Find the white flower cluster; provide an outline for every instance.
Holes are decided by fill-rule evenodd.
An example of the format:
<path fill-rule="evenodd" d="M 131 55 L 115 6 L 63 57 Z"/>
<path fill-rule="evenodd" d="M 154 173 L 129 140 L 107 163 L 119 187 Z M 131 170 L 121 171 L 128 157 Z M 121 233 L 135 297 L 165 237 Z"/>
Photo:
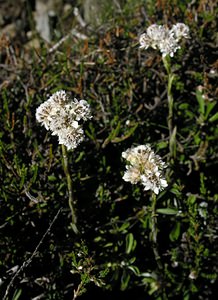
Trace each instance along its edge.
<path fill-rule="evenodd" d="M 59 144 L 64 144 L 68 149 L 73 149 L 77 147 L 80 142 L 84 140 L 84 132 L 80 123 L 78 122 L 82 120 L 85 121 L 88 119 L 92 118 L 89 104 L 84 100 L 78 101 L 75 97 L 74 100 L 70 99 L 66 92 L 61 90 L 52 95 L 47 101 L 43 103 L 37 108 L 36 113 L 36 119 L 45 126 L 46 129 L 52 131 L 52 135 L 57 135 L 59 139 Z"/>
<path fill-rule="evenodd" d="M 140 36 L 139 40 L 140 44 L 140 48 L 142 48 L 146 49 L 149 47 L 151 47 L 155 49 L 159 49 L 162 54 L 163 58 L 164 57 L 169 54 L 172 58 L 179 47 L 180 49 L 179 42 L 182 38 L 189 38 L 189 27 L 183 23 L 176 23 L 178 24 L 172 26 L 170 30 L 164 26 L 162 25 L 153 24 L 147 28 L 146 33 L 144 33 Z"/>
<path fill-rule="evenodd" d="M 133 184 L 140 182 L 144 185 L 144 190 L 152 190 L 156 195 L 168 185 L 165 179 L 162 174 L 164 168 L 166 168 L 166 164 L 162 160 L 160 156 L 155 154 L 151 149 L 149 145 L 141 145 L 136 147 L 127 149 L 126 151 L 122 153 L 122 157 L 126 159 L 130 163 L 126 166 L 126 170 L 123 177 L 124 180 Z"/>

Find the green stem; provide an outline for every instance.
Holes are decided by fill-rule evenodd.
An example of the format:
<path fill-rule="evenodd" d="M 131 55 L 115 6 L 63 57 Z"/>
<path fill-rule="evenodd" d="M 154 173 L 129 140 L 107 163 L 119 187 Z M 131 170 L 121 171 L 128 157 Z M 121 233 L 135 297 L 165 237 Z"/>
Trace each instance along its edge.
<path fill-rule="evenodd" d="M 176 153 L 176 128 L 173 127 L 173 114 L 174 100 L 172 92 L 172 86 L 175 76 L 171 70 L 170 59 L 169 57 L 163 57 L 163 63 L 167 72 L 168 78 L 167 85 L 167 89 L 168 109 L 168 114 L 167 121 L 169 133 L 169 147 L 170 157 L 175 157 Z"/>
<path fill-rule="evenodd" d="M 152 243 L 152 248 L 157 265 L 159 270 L 162 275 L 163 273 L 164 269 L 158 249 L 157 236 L 157 230 L 158 232 L 157 225 L 156 204 L 157 200 L 156 194 L 152 193 L 151 202 L 152 200 L 151 211 L 151 230 L 150 239 Z M 165 289 L 164 287 L 161 287 L 162 291 L 162 298 L 163 300 L 167 300 L 168 298 L 166 294 Z"/>
<path fill-rule="evenodd" d="M 63 166 L 65 174 L 67 180 L 68 194 L 68 202 L 70 210 L 71 210 L 72 220 L 71 226 L 73 230 L 77 235 L 78 231 L 76 223 L 77 225 L 77 219 L 74 206 L 75 199 L 73 191 L 73 187 L 72 182 L 69 171 L 68 163 L 68 159 L 66 146 L 62 144 L 62 146 L 61 144 L 62 150 Z"/>
<path fill-rule="evenodd" d="M 174 77 L 174 75 L 173 74 L 169 74 L 168 77 L 167 93 L 168 103 L 168 123 L 169 133 L 170 137 L 172 135 L 173 127 L 173 109 L 174 101 L 172 91 L 172 85 Z"/>
<path fill-rule="evenodd" d="M 152 246 L 153 251 L 157 265 L 158 266 L 159 270 L 163 270 L 163 267 L 158 250 L 157 243 L 157 224 L 156 207 L 156 194 L 152 193 L 152 197 L 151 216 L 151 230 L 150 239 L 153 245 Z"/>

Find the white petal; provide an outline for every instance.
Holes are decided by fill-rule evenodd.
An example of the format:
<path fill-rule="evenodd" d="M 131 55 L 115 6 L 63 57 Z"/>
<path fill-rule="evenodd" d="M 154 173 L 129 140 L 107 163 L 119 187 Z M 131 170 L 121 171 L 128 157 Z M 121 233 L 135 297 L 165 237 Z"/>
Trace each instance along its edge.
<path fill-rule="evenodd" d="M 79 127 L 79 123 L 77 121 L 73 121 L 72 123 L 71 121 L 71 126 L 74 128 L 78 128 Z"/>
<path fill-rule="evenodd" d="M 154 193 L 157 194 L 159 193 L 159 190 L 156 186 L 154 189 Z"/>

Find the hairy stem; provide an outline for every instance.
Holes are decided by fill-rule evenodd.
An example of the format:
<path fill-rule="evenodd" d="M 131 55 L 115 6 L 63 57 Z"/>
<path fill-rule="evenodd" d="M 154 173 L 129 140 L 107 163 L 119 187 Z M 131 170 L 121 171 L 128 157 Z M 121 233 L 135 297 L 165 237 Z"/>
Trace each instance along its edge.
<path fill-rule="evenodd" d="M 176 153 L 175 146 L 176 148 L 176 128 L 174 128 L 173 123 L 173 114 L 174 100 L 172 92 L 172 85 L 175 77 L 171 69 L 169 57 L 163 57 L 163 62 L 168 75 L 167 88 L 168 109 L 168 114 L 167 121 L 169 133 L 169 147 L 170 157 L 175 157 Z"/>
<path fill-rule="evenodd" d="M 68 193 L 68 204 L 71 211 L 72 219 L 71 227 L 76 234 L 78 233 L 77 224 L 77 219 L 74 206 L 75 199 L 73 191 L 73 186 L 71 178 L 69 171 L 68 162 L 67 151 L 66 146 L 62 144 L 61 147 L 62 147 L 62 151 L 63 165 L 64 170 L 67 181 Z"/>
<path fill-rule="evenodd" d="M 156 194 L 152 193 L 152 199 L 151 197 L 152 202 L 151 209 L 151 230 L 150 239 L 152 243 L 152 248 L 157 266 L 161 274 L 163 274 L 164 270 L 164 269 L 158 249 L 157 236 L 157 224 L 156 205 L 156 200 L 157 202 Z M 161 287 L 162 293 L 162 298 L 163 300 L 167 300 L 168 299 L 166 294 L 164 286 Z"/>
<path fill-rule="evenodd" d="M 174 77 L 174 75 L 173 74 L 169 74 L 168 77 L 167 91 L 168 105 L 168 125 L 169 133 L 170 137 L 172 135 L 173 127 L 173 109 L 174 101 L 172 91 L 172 85 Z"/>
<path fill-rule="evenodd" d="M 163 267 L 158 250 L 157 241 L 157 225 L 156 208 L 156 196 L 153 192 L 152 194 L 152 198 L 151 215 L 151 230 L 150 239 L 153 245 L 152 246 L 153 251 L 157 265 L 159 270 L 163 270 Z"/>

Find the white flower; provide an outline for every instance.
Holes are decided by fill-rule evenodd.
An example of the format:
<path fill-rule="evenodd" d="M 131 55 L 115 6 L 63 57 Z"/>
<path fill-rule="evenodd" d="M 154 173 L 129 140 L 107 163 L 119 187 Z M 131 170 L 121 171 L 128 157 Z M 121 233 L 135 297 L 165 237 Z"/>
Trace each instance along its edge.
<path fill-rule="evenodd" d="M 141 145 L 136 147 L 127 149 L 126 151 L 122 153 L 122 157 L 126 159 L 128 163 L 123 178 L 125 181 L 130 182 L 134 184 L 141 182 L 144 187 L 144 190 L 152 190 L 156 195 L 168 185 L 165 179 L 162 174 L 165 167 L 166 169 L 166 164 L 162 160 L 160 156 L 155 154 L 151 149 L 149 145 Z"/>
<path fill-rule="evenodd" d="M 134 184 L 138 183 L 141 179 L 141 175 L 139 169 L 137 168 L 127 166 L 127 169 L 125 173 L 124 174 L 123 179 L 128 182 L 132 182 L 130 183 Z"/>
<path fill-rule="evenodd" d="M 177 41 L 173 36 L 169 36 L 169 37 L 165 39 L 160 41 L 159 43 L 159 47 L 160 51 L 161 52 L 163 57 L 167 56 L 165 55 L 170 55 L 172 58 L 176 52 L 180 47 Z"/>
<path fill-rule="evenodd" d="M 154 24 L 150 26 L 147 29 L 146 33 L 142 34 L 140 37 L 139 41 L 141 45 L 140 48 L 145 48 L 146 50 L 149 46 L 155 49 L 159 48 L 159 43 L 160 41 L 165 39 L 166 37 L 167 32 L 165 28 L 163 26 Z"/>
<path fill-rule="evenodd" d="M 151 40 L 149 36 L 145 33 L 141 34 L 139 39 L 140 47 L 141 48 L 147 49 L 151 44 Z"/>
<path fill-rule="evenodd" d="M 64 90 L 60 90 L 52 95 L 47 101 L 43 103 L 37 108 L 36 113 L 36 119 L 45 126 L 46 129 L 52 131 L 52 135 L 57 135 L 59 139 L 59 143 L 65 145 L 68 149 L 72 149 L 77 147 L 80 142 L 84 139 L 84 133 L 82 127 L 79 123 L 81 120 L 85 121 L 92 118 L 91 113 L 90 107 L 86 100 L 77 100 L 75 97 L 72 101 Z"/>
<path fill-rule="evenodd" d="M 151 47 L 154 49 L 159 49 L 162 54 L 163 58 L 167 55 L 174 56 L 174 54 L 180 47 L 178 42 L 184 37 L 184 38 L 188 38 L 189 36 L 189 27 L 186 25 L 182 23 L 177 23 L 175 26 L 174 24 L 171 30 L 170 30 L 164 26 L 155 24 L 152 25 L 147 28 L 146 32 L 141 35 L 139 39 L 140 47 L 141 48 L 148 49 L 146 48 Z"/>
<path fill-rule="evenodd" d="M 64 128 L 58 132 L 59 144 L 64 144 L 67 148 L 68 150 L 76 148 L 84 139 L 84 132 L 80 125 L 76 128 L 71 127 L 65 128 Z"/>
<path fill-rule="evenodd" d="M 189 39 L 189 27 L 183 23 L 178 23 L 175 25 L 173 25 L 172 29 L 170 31 L 172 34 L 173 32 L 175 36 L 178 41 L 182 38 L 183 38 L 183 37 L 187 39 L 188 37 Z"/>
<path fill-rule="evenodd" d="M 168 31 L 165 27 L 161 25 L 154 24 L 150 26 L 149 26 L 147 30 L 147 34 L 150 38 L 152 42 L 156 43 L 157 47 L 159 42 L 160 41 L 164 39 L 166 39 L 168 32 Z"/>

